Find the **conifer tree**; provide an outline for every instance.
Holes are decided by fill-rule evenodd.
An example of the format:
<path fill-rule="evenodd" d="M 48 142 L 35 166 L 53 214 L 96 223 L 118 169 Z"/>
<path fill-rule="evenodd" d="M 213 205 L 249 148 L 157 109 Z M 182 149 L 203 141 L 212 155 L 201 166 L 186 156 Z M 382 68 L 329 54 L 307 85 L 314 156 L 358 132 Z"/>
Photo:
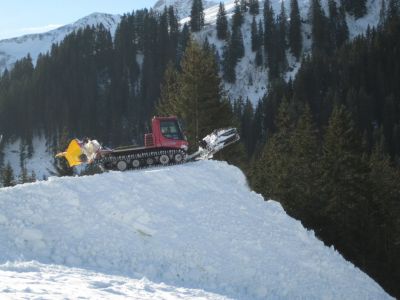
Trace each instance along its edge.
<path fill-rule="evenodd" d="M 257 51 L 259 48 L 259 41 L 260 39 L 257 24 L 255 17 L 253 15 L 253 18 L 251 26 L 251 39 L 252 51 Z"/>
<path fill-rule="evenodd" d="M 201 30 L 203 28 L 204 24 L 204 12 L 202 0 L 193 0 L 190 17 L 191 17 L 190 23 L 191 31 L 193 32 L 197 32 Z"/>
<path fill-rule="evenodd" d="M 23 184 L 24 183 L 30 182 L 30 177 L 29 177 L 27 169 L 25 165 L 24 164 L 21 168 L 21 171 L 19 177 L 19 183 Z"/>
<path fill-rule="evenodd" d="M 289 44 L 292 54 L 297 58 L 295 59 L 299 60 L 301 54 L 302 48 L 301 22 L 299 9 L 298 2 L 297 0 L 291 0 L 290 6 L 291 8 L 290 14 L 289 31 L 288 37 L 289 39 Z"/>
<path fill-rule="evenodd" d="M 286 52 L 287 42 L 286 40 L 287 36 L 287 29 L 288 25 L 287 22 L 287 18 L 285 6 L 283 0 L 281 3 L 281 10 L 279 16 L 278 14 L 277 23 L 278 28 L 277 37 L 277 46 L 276 48 L 277 52 L 276 59 L 278 63 L 278 65 L 279 73 L 282 74 L 286 68 L 287 66 Z"/>
<path fill-rule="evenodd" d="M 14 186 L 15 184 L 15 179 L 13 170 L 9 162 L 8 162 L 6 166 L 4 168 L 2 172 L 2 183 L 3 187 L 7 187 Z"/>
<path fill-rule="evenodd" d="M 340 47 L 348 38 L 348 29 L 346 20 L 345 16 L 345 12 L 343 8 L 338 9 L 335 0 L 329 0 L 328 3 L 329 14 L 328 25 L 327 31 L 329 32 L 329 38 L 327 41 L 331 48 L 326 50 L 333 50 Z"/>
<path fill-rule="evenodd" d="M 264 5 L 264 50 L 266 59 L 264 60 L 268 68 L 269 66 L 269 72 L 272 78 L 276 78 L 276 49 L 276 29 L 274 12 L 269 0 L 265 0 Z"/>
<path fill-rule="evenodd" d="M 243 11 L 243 13 L 247 12 L 248 5 L 247 1 L 249 0 L 240 0 L 240 9 L 242 13 Z"/>
<path fill-rule="evenodd" d="M 240 27 L 236 27 L 238 28 L 233 29 L 231 37 L 231 43 L 228 45 L 230 45 L 233 56 L 236 61 L 236 62 L 241 58 L 244 56 L 245 52 L 244 46 L 243 39 L 242 31 Z"/>
<path fill-rule="evenodd" d="M 386 1 L 384 0 L 381 1 L 381 6 L 379 16 L 379 21 L 378 25 L 381 27 L 385 25 L 386 23 L 386 12 L 387 14 L 386 7 Z"/>
<path fill-rule="evenodd" d="M 363 17 L 366 13 L 367 12 L 366 5 L 366 0 L 341 0 L 341 3 L 345 10 L 357 18 L 359 18 Z"/>
<path fill-rule="evenodd" d="M 224 3 L 220 2 L 219 8 L 217 16 L 216 26 L 217 34 L 218 39 L 222 40 L 226 40 L 228 36 L 228 23 L 227 19 L 226 14 Z"/>
<path fill-rule="evenodd" d="M 273 136 L 269 138 L 264 148 L 260 159 L 254 168 L 252 184 L 256 191 L 261 193 L 272 199 L 276 199 L 282 202 L 286 208 L 290 189 L 290 179 L 291 175 L 290 166 L 292 150 L 290 144 L 293 127 L 293 122 L 290 116 L 289 109 L 289 104 L 285 97 L 279 107 L 276 125 L 278 131 Z"/>
<path fill-rule="evenodd" d="M 212 51 L 205 51 L 196 42 L 191 41 L 186 51 L 183 59 L 181 65 L 182 70 L 177 79 L 178 85 L 177 96 L 172 95 L 175 88 L 168 89 L 168 87 L 163 88 L 162 91 L 169 91 L 162 94 L 167 96 L 163 100 L 162 108 L 180 117 L 184 122 L 186 129 L 188 140 L 190 145 L 195 148 L 199 140 L 214 129 L 226 126 L 232 123 L 232 114 L 229 103 L 223 100 L 220 88 L 221 81 L 218 75 L 218 67 L 216 64 L 215 57 Z M 166 82 L 169 81 L 167 77 Z"/>
<path fill-rule="evenodd" d="M 326 17 L 323 11 L 319 0 L 312 0 L 311 7 L 311 11 L 312 41 L 312 45 L 313 51 L 317 50 L 320 51 L 324 51 L 328 48 L 327 43 L 327 22 Z"/>
<path fill-rule="evenodd" d="M 249 3 L 249 10 L 250 14 L 254 15 L 258 15 L 259 13 L 259 0 L 250 0 Z"/>
<path fill-rule="evenodd" d="M 232 17 L 232 31 L 234 31 L 242 25 L 244 21 L 243 14 L 241 9 L 240 4 L 238 0 L 235 0 L 235 4 L 234 13 Z"/>
<path fill-rule="evenodd" d="M 172 115 L 179 110 L 179 75 L 175 67 L 172 63 L 169 63 L 165 72 L 161 90 L 160 100 L 156 108 L 159 114 L 165 116 Z"/>
<path fill-rule="evenodd" d="M 290 143 L 292 148 L 291 181 L 291 194 L 290 198 L 292 207 L 295 215 L 307 223 L 313 223 L 316 216 L 315 212 L 320 210 L 319 206 L 320 202 L 318 198 L 319 194 L 318 180 L 320 175 L 320 167 L 319 163 L 320 157 L 317 136 L 317 132 L 313 124 L 311 112 L 307 104 L 294 131 Z"/>
<path fill-rule="evenodd" d="M 355 130 L 352 119 L 350 115 L 343 106 L 336 106 L 333 111 L 324 138 L 323 153 L 321 162 L 322 172 L 320 186 L 322 193 L 321 198 L 324 201 L 322 215 L 333 224 L 336 224 L 337 228 L 332 233 L 333 227 L 326 231 L 329 238 L 339 243 L 336 232 L 355 232 L 363 237 L 363 230 L 362 225 L 366 218 L 368 185 L 367 180 L 368 169 L 366 163 L 362 158 L 361 153 L 361 140 Z M 344 245 L 349 248 L 353 247 L 356 242 L 350 234 L 340 238 L 340 245 Z"/>

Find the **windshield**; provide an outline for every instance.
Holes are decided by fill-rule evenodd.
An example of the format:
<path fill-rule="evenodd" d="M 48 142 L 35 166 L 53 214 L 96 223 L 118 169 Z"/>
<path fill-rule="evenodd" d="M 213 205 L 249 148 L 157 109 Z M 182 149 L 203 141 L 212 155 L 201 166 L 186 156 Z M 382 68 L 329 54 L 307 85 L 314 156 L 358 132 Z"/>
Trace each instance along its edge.
<path fill-rule="evenodd" d="M 172 120 L 170 121 L 162 121 L 160 122 L 161 132 L 164 137 L 171 139 L 179 140 L 183 140 L 183 137 L 177 121 Z"/>

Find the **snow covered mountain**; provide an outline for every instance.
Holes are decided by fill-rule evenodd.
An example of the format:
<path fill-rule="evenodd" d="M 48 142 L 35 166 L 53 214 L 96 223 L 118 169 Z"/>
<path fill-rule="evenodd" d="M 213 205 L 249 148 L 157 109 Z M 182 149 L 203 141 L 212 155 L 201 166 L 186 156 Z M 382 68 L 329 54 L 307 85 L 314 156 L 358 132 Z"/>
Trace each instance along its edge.
<path fill-rule="evenodd" d="M 255 106 L 267 91 L 269 81 L 266 69 L 258 67 L 254 64 L 255 58 L 255 54 L 251 49 L 251 30 L 252 16 L 248 13 L 246 13 L 242 27 L 242 35 L 244 40 L 245 54 L 236 67 L 236 82 L 233 84 L 225 83 L 225 89 L 228 95 L 233 99 L 237 99 L 239 97 L 248 98 Z M 377 26 L 379 19 L 379 13 L 381 5 L 381 0 L 367 0 L 367 13 L 363 18 L 356 19 L 352 16 L 347 14 L 346 18 L 349 30 L 349 36 L 351 40 L 356 36 L 365 33 L 368 27 L 372 27 Z M 219 4 L 205 9 L 205 19 L 206 27 L 194 36 L 201 42 L 207 38 L 211 44 L 216 45 L 220 58 L 222 56 L 225 43 L 217 39 L 215 27 Z M 303 40 L 303 52 L 306 53 L 311 50 L 311 28 L 309 15 L 311 0 L 298 0 L 302 22 Z M 289 70 L 285 76 L 287 80 L 294 77 L 301 65 L 287 52 L 287 58 L 289 65 Z M 281 7 L 281 2 L 284 2 L 286 11 L 289 15 L 290 9 L 290 0 L 271 0 L 270 2 L 276 15 L 279 14 Z M 232 16 L 235 5 L 235 0 L 226 0 L 224 2 L 228 17 Z M 321 5 L 324 10 L 326 15 L 328 15 L 328 0 L 321 0 Z M 263 18 L 263 1 L 260 1 L 260 13 L 256 18 L 257 22 Z M 187 22 L 191 19 L 188 17 L 181 19 L 182 24 Z"/>
<path fill-rule="evenodd" d="M 9 39 L 1 40 L 0 43 L 0 72 L 4 71 L 6 67 L 11 69 L 15 61 L 24 57 L 29 53 L 31 56 L 34 63 L 35 63 L 37 58 L 40 53 L 45 53 L 50 50 L 53 43 L 59 43 L 70 33 L 81 28 L 88 26 L 96 25 L 102 23 L 113 35 L 122 16 L 100 13 L 93 13 L 73 23 L 58 28 L 45 33 L 37 34 L 31 34 Z"/>
<path fill-rule="evenodd" d="M 47 181 L 0 189 L 0 298 L 32 298 L 46 296 L 58 299 L 64 296 L 108 299 L 112 298 L 153 299 L 177 298 L 182 299 L 305 299 L 391 299 L 378 284 L 346 260 L 332 248 L 327 247 L 297 221 L 289 217 L 277 202 L 264 200 L 260 195 L 250 191 L 240 170 L 223 162 L 203 161 L 184 165 L 130 172 L 113 172 L 87 177 L 51 178 Z"/>
<path fill-rule="evenodd" d="M 181 18 L 184 18 L 190 15 L 192 3 L 192 0 L 158 0 L 154 6 L 153 8 L 158 11 L 162 12 L 167 5 L 167 7 L 171 5 L 176 9 L 176 10 Z M 217 5 L 220 1 L 215 1 L 203 0 L 203 5 L 204 9 Z"/>

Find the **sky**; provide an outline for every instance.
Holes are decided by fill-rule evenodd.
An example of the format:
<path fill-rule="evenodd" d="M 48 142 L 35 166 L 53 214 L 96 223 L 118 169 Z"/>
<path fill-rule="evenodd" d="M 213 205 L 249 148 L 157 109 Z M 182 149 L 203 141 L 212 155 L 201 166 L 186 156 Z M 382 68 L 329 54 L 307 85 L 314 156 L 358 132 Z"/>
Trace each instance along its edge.
<path fill-rule="evenodd" d="M 75 21 L 94 12 L 101 12 L 115 14 L 121 14 L 145 7 L 151 8 L 158 0 L 37 0 L 33 1 L 29 0 L 0 0 L 0 39 L 10 38 L 27 34 L 45 32 L 63 25 L 75 22 Z"/>

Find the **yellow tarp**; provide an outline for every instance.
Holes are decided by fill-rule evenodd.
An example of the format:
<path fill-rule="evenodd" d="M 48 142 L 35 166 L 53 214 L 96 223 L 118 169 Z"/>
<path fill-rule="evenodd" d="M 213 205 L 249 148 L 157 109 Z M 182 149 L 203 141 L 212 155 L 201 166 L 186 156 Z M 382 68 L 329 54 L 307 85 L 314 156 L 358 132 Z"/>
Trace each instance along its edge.
<path fill-rule="evenodd" d="M 77 140 L 75 139 L 70 142 L 70 143 L 66 151 L 61 153 L 57 153 L 56 157 L 65 157 L 67 160 L 70 167 L 73 167 L 81 164 L 82 162 L 80 157 L 83 154 L 80 146 Z"/>

